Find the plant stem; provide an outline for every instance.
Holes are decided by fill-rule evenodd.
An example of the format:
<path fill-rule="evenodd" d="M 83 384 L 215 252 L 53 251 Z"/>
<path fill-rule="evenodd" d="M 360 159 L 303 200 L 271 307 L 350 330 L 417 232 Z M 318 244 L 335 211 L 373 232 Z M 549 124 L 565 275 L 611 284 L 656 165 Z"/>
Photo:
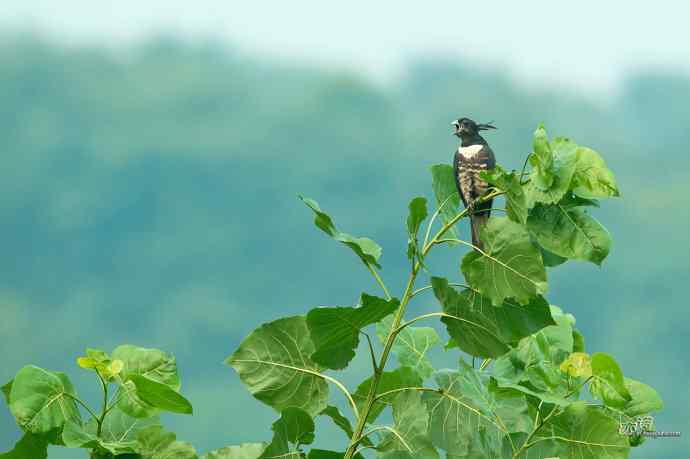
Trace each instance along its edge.
<path fill-rule="evenodd" d="M 411 299 L 417 275 L 421 267 L 421 263 L 418 260 L 413 266 L 409 277 L 398 309 L 395 315 L 393 323 L 387 337 L 382 355 L 381 355 L 377 370 L 374 375 L 363 409 L 359 414 L 357 424 L 354 430 L 350 443 L 344 456 L 344 459 L 352 459 L 355 453 L 357 441 L 362 435 L 369 414 L 375 400 L 382 373 L 384 369 L 391 351 L 392 346 L 397 335 L 408 304 Z M 461 219 L 467 215 L 470 210 L 464 209 L 449 221 L 434 235 L 433 239 L 424 245 L 421 258 L 424 259 L 430 250 L 445 233 Z M 482 202 L 504 193 L 499 191 L 494 191 L 479 200 Z"/>
<path fill-rule="evenodd" d="M 98 416 L 87 404 L 77 397 L 70 394 L 64 391 L 64 395 L 70 398 L 81 405 L 81 406 L 85 408 L 90 415 L 96 420 L 98 420 Z"/>
<path fill-rule="evenodd" d="M 103 390 L 103 400 L 101 416 L 96 419 L 97 423 L 97 427 L 96 436 L 99 437 L 101 436 L 102 428 L 103 423 L 108 411 L 108 384 L 97 371 L 96 373 L 101 383 Z"/>
<path fill-rule="evenodd" d="M 385 296 L 388 301 L 392 298 L 390 294 L 375 268 L 369 263 L 365 263 L 368 269 L 384 292 Z"/>
<path fill-rule="evenodd" d="M 412 292 L 411 297 L 412 298 L 421 293 L 425 291 L 433 288 L 434 287 L 430 285 L 428 286 L 422 287 Z M 449 283 L 448 285 L 452 286 L 461 287 L 469 289 L 472 289 L 468 285 L 459 283 Z"/>

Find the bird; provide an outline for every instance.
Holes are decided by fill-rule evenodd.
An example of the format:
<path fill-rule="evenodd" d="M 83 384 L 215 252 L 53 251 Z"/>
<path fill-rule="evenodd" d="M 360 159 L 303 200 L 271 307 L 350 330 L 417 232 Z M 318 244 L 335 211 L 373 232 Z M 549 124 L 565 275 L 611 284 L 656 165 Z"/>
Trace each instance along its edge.
<path fill-rule="evenodd" d="M 480 131 L 492 129 L 498 129 L 491 123 L 480 124 L 466 117 L 454 120 L 451 124 L 454 129 L 453 135 L 457 136 L 461 142 L 454 155 L 453 167 L 455 182 L 461 199 L 465 207 L 469 209 L 471 229 L 472 243 L 475 249 L 483 250 L 484 245 L 479 236 L 480 228 L 486 225 L 490 216 L 490 210 L 492 206 L 492 200 L 478 202 L 489 186 L 487 182 L 480 177 L 480 172 L 493 169 L 496 164 L 495 155 L 485 139 L 480 135 Z"/>

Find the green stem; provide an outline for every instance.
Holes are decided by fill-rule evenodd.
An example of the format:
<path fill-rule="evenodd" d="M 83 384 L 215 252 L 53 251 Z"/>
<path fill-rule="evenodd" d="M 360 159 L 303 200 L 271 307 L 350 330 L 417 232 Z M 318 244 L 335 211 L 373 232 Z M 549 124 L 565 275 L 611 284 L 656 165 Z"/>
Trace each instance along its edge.
<path fill-rule="evenodd" d="M 446 197 L 446 198 L 436 210 L 432 216 L 427 226 L 423 243 L 423 246 L 426 246 L 428 241 L 433 224 L 445 205 L 449 202 L 451 197 L 455 196 L 455 193 L 452 193 Z"/>
<path fill-rule="evenodd" d="M 421 293 L 425 291 L 433 288 L 434 287 L 430 285 L 418 289 L 414 291 L 411 295 L 411 299 L 412 298 Z M 461 287 L 469 289 L 471 289 L 471 287 L 465 284 L 457 283 L 449 283 L 448 285 L 452 286 Z"/>
<path fill-rule="evenodd" d="M 386 299 L 387 300 L 391 300 L 391 296 L 385 285 L 375 268 L 369 263 L 365 263 L 368 269 L 384 292 Z"/>
<path fill-rule="evenodd" d="M 79 404 L 86 409 L 89 414 L 96 420 L 98 420 L 98 416 L 87 404 L 77 397 L 64 391 L 64 395 L 70 398 Z"/>
<path fill-rule="evenodd" d="M 360 332 L 363 333 L 367 340 L 370 352 L 371 359 L 372 361 L 372 365 L 374 372 L 376 372 L 378 367 L 377 366 L 376 357 L 375 353 L 370 336 L 366 333 L 362 331 Z"/>
<path fill-rule="evenodd" d="M 103 422 L 108 412 L 108 384 L 97 371 L 96 373 L 101 383 L 103 390 L 103 400 L 101 416 L 97 420 L 97 427 L 96 436 L 99 437 L 101 436 Z"/>
<path fill-rule="evenodd" d="M 376 395 L 375 401 L 381 400 L 380 399 L 392 394 L 405 391 L 412 390 L 420 392 L 431 392 L 438 393 L 443 392 L 439 389 L 435 389 L 426 387 L 404 387 L 390 390 Z"/>
<path fill-rule="evenodd" d="M 527 155 L 525 160 L 523 164 L 522 170 L 519 177 L 520 183 L 520 185 L 524 185 L 524 183 L 522 181 L 523 176 L 524 178 L 526 167 L 530 158 L 533 153 L 531 153 Z"/>
<path fill-rule="evenodd" d="M 394 342 L 405 313 L 406 308 L 412 296 L 413 290 L 417 275 L 421 267 L 421 263 L 418 260 L 413 266 L 401 300 L 400 305 L 395 315 L 393 323 L 386 339 L 385 346 L 375 373 L 365 402 L 362 411 L 359 413 L 357 423 L 352 436 L 351 440 L 343 459 L 352 459 L 356 450 L 357 442 L 362 435 L 369 414 L 375 401 L 377 390 Z M 432 240 L 425 244 L 422 253 L 421 259 L 424 259 L 430 250 L 445 233 L 460 220 L 468 214 L 469 210 L 464 209 L 445 224 L 434 236 Z M 479 202 L 483 202 L 504 193 L 499 191 L 494 191 L 479 199 Z M 373 277 L 380 279 L 377 274 Z M 373 275 L 375 271 L 370 267 Z"/>

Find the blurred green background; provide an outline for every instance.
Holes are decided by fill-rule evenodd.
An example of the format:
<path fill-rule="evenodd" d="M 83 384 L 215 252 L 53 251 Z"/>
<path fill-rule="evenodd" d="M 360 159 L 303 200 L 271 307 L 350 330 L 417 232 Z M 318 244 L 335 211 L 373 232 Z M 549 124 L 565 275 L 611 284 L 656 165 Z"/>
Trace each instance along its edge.
<path fill-rule="evenodd" d="M 590 352 L 605 351 L 616 356 L 626 375 L 650 384 L 660 392 L 667 407 L 655 417 L 657 430 L 682 431 L 684 437 L 651 439 L 632 456 L 644 458 L 687 457 L 690 398 L 690 315 L 684 290 L 690 278 L 690 127 L 690 74 L 683 65 L 643 66 L 585 92 L 577 72 L 552 84 L 536 78 L 518 81 L 500 65 L 477 64 L 477 51 L 454 56 L 417 53 L 398 71 L 383 76 L 358 70 L 358 61 L 321 64 L 227 44 L 173 33 L 113 47 L 85 36 L 75 42 L 55 39 L 55 30 L 5 28 L 0 37 L 0 153 L 2 160 L 0 187 L 0 384 L 8 380 L 27 362 L 68 373 L 84 396 L 96 404 L 98 385 L 73 362 L 86 346 L 110 350 L 121 342 L 161 348 L 177 355 L 185 395 L 195 404 L 194 417 L 165 416 L 165 423 L 202 452 L 231 443 L 266 440 L 276 414 L 249 396 L 232 370 L 221 362 L 259 323 L 305 311 L 317 305 L 354 305 L 361 291 L 378 294 L 376 286 L 354 256 L 313 228 L 311 213 L 296 198 L 297 192 L 316 198 L 344 231 L 373 238 L 384 247 L 382 277 L 399 294 L 407 273 L 405 219 L 409 198 L 430 194 L 429 165 L 450 161 L 457 141 L 450 134 L 450 120 L 465 115 L 500 127 L 487 136 L 503 167 L 519 169 L 531 146 L 532 131 L 542 121 L 552 135 L 566 135 L 601 152 L 616 175 L 623 195 L 594 212 L 613 234 L 614 249 L 602 267 L 573 262 L 550 271 L 548 299 L 576 316 Z M 458 281 L 460 250 L 432 259 L 432 271 Z M 0 409 L 0 451 L 8 449 L 20 435 L 8 411 Z M 317 423 L 319 446 L 341 446 L 339 435 L 328 423 Z M 358 359 L 344 379 L 353 388 L 367 374 L 367 360 Z M 609 70 L 593 66 L 579 72 L 594 81 Z M 414 304 L 418 311 L 435 310 L 431 295 Z M 51 450 L 50 458 L 75 458 L 75 452 Z M 452 365 L 458 354 L 438 355 L 439 362 Z"/>

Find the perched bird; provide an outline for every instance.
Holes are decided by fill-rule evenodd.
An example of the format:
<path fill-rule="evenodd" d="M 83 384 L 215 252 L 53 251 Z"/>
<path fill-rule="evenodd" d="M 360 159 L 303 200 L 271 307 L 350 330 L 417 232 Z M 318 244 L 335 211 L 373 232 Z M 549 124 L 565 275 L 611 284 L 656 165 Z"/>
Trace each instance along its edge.
<path fill-rule="evenodd" d="M 492 199 L 478 204 L 477 200 L 487 191 L 488 185 L 479 175 L 481 171 L 493 169 L 495 165 L 495 156 L 485 139 L 478 133 L 483 130 L 496 129 L 492 124 L 479 124 L 468 118 L 460 118 L 451 123 L 454 128 L 454 135 L 461 139 L 461 143 L 454 155 L 454 175 L 459 194 L 466 208 L 470 208 L 470 215 L 472 242 L 478 248 L 483 249 L 483 244 L 479 237 L 479 229 L 487 223 L 492 205 Z"/>

